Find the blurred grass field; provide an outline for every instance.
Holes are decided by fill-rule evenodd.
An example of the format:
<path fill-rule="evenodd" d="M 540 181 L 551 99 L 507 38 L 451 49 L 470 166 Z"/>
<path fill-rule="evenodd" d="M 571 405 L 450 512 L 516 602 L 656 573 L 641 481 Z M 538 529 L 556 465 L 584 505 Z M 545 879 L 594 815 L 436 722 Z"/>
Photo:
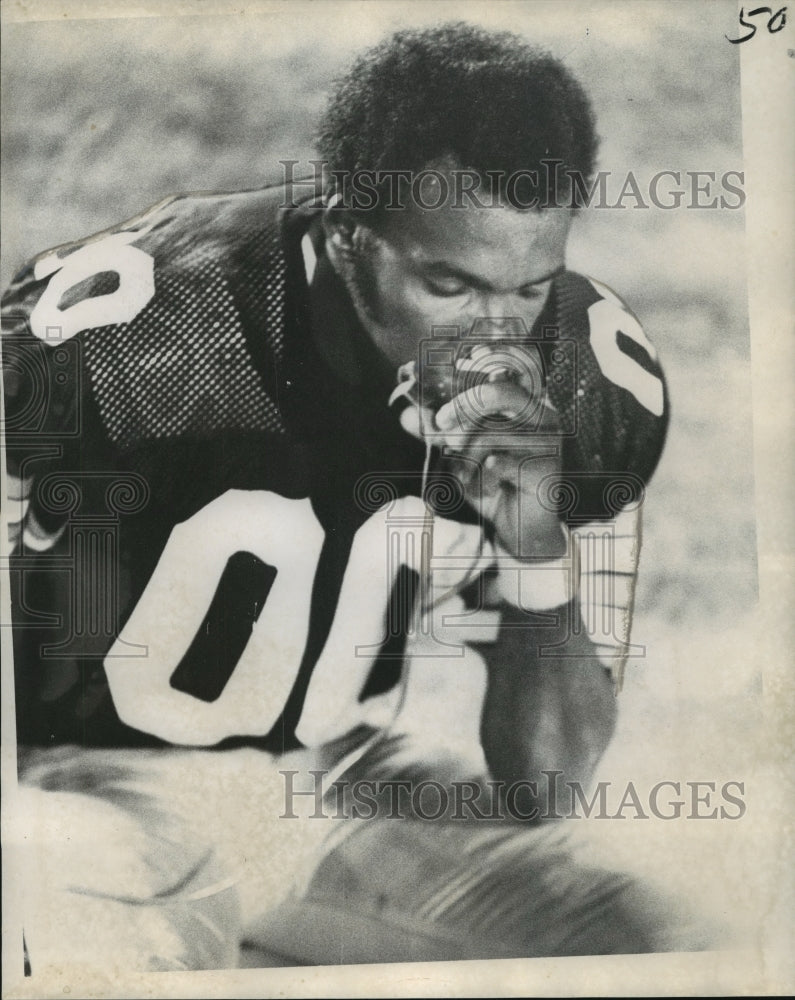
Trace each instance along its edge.
<path fill-rule="evenodd" d="M 562 56 L 591 92 L 602 140 L 600 167 L 622 178 L 629 169 L 646 182 L 658 171 L 742 171 L 738 52 L 722 38 L 737 20 L 734 1 L 580 3 L 506 2 L 489 6 L 473 3 L 271 3 L 269 14 L 216 17 L 135 18 L 6 25 L 3 38 L 3 286 L 26 259 L 45 248 L 104 229 L 174 192 L 249 188 L 281 179 L 280 159 L 307 160 L 313 155 L 312 130 L 330 83 L 354 51 L 399 26 L 462 18 L 518 31 Z M 622 727 L 605 767 L 619 774 L 630 759 L 637 780 L 641 748 L 660 776 L 734 778 L 742 769 L 759 720 L 752 698 L 758 671 L 745 623 L 757 597 L 750 374 L 742 210 L 629 209 L 584 211 L 574 229 L 569 264 L 615 288 L 633 308 L 662 356 L 672 399 L 672 422 L 665 454 L 648 494 L 633 640 L 645 646 L 645 657 L 629 669 Z M 690 824 L 683 845 L 691 863 L 677 866 L 678 880 L 706 890 L 722 878 L 704 857 L 738 860 L 731 879 L 721 881 L 723 892 L 741 892 L 742 872 L 754 863 L 748 835 L 729 848 L 714 825 Z M 654 851 L 672 841 L 669 825 L 662 824 Z"/>

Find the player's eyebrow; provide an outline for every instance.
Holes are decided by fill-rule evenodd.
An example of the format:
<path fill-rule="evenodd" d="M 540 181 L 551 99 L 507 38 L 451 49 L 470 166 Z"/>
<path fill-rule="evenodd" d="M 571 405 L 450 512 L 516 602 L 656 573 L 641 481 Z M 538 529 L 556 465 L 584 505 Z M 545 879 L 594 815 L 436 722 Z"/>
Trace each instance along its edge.
<path fill-rule="evenodd" d="M 456 266 L 440 261 L 420 262 L 419 269 L 422 273 L 430 277 L 438 277 L 455 278 L 480 291 L 492 292 L 500 290 L 482 278 Z M 565 270 L 565 264 L 561 264 L 548 273 L 532 281 L 524 282 L 519 288 L 533 287 L 550 281 Z"/>

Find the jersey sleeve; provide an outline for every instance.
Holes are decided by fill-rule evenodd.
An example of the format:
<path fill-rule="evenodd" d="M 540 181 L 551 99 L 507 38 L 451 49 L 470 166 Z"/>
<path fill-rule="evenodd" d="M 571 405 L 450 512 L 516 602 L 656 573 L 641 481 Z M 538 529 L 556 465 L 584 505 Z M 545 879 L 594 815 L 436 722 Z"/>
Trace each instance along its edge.
<path fill-rule="evenodd" d="M 38 552 L 51 546 L 64 522 L 62 504 L 52 502 L 34 486 L 57 468 L 91 475 L 109 467 L 115 471 L 130 468 L 175 484 L 174 505 L 186 485 L 174 460 L 177 453 L 186 460 L 185 475 L 199 473 L 209 500 L 215 487 L 213 465 L 195 469 L 195 453 L 228 455 L 227 438 L 279 437 L 284 435 L 274 379 L 278 366 L 282 318 L 245 269 L 256 264 L 275 286 L 284 279 L 276 232 L 250 222 L 265 215 L 254 193 L 247 196 L 178 197 L 165 200 L 140 216 L 83 241 L 66 245 L 39 256 L 20 271 L 3 299 L 3 359 L 9 479 L 16 533 Z M 176 510 L 176 521 L 193 512 Z M 160 454 L 155 470 L 149 457 Z"/>
<path fill-rule="evenodd" d="M 39 486 L 59 469 L 81 467 L 86 446 L 90 448 L 85 423 L 84 371 L 81 362 L 81 343 L 73 338 L 62 338 L 54 327 L 39 338 L 32 333 L 30 317 L 48 279 L 36 279 L 35 261 L 21 270 L 2 300 L 2 358 L 7 497 L 6 515 L 10 547 L 35 553 L 50 550 L 60 538 L 68 518 L 67 509 L 54 498 L 51 504 L 40 492 Z"/>
<path fill-rule="evenodd" d="M 562 517 L 571 527 L 595 520 L 609 520 L 627 507 L 642 503 L 645 490 L 657 466 L 664 447 L 669 420 L 668 391 L 657 352 L 634 314 L 614 292 L 600 282 L 567 271 L 556 284 L 558 324 L 546 349 L 548 393 L 551 401 L 560 414 L 563 427 L 563 479 L 555 485 L 554 500 Z"/>
<path fill-rule="evenodd" d="M 112 354 L 114 330 L 128 330 L 155 295 L 154 257 L 135 246 L 135 241 L 157 222 L 167 201 L 139 217 L 83 241 L 64 245 L 39 255 L 21 269 L 2 298 L 2 346 L 10 542 L 29 552 L 44 552 L 55 546 L 66 525 L 70 508 L 68 493 L 83 492 L 76 484 L 52 479 L 60 471 L 97 473 L 108 457 L 110 441 L 108 416 L 98 413 L 101 395 L 97 388 L 100 363 L 92 370 L 89 364 L 90 337 L 98 331 Z"/>

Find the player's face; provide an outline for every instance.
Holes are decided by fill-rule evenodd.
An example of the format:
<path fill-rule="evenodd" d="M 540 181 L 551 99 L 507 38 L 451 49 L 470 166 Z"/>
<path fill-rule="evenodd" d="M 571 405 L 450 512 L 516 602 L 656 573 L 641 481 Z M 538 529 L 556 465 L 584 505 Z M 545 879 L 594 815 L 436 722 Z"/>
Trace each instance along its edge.
<path fill-rule="evenodd" d="M 564 208 L 541 211 L 519 211 L 508 207 L 446 206 L 434 212 L 412 205 L 390 217 L 383 231 L 362 233 L 353 269 L 353 293 L 359 314 L 376 345 L 395 368 L 418 357 L 419 342 L 432 336 L 433 327 L 458 327 L 458 336 L 465 336 L 475 327 L 478 337 L 497 338 L 521 335 L 520 319 L 528 331 L 540 314 L 549 295 L 553 277 L 563 268 L 572 214 Z"/>

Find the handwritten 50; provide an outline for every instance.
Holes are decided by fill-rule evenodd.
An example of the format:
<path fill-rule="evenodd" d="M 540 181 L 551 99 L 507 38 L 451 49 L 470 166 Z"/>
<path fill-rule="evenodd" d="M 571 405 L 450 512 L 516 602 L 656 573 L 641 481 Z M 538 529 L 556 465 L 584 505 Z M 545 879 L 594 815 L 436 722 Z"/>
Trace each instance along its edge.
<path fill-rule="evenodd" d="M 783 7 L 774 13 L 771 7 L 761 6 L 748 11 L 748 18 L 754 18 L 761 14 L 768 15 L 767 27 L 768 33 L 776 33 L 782 30 L 786 24 L 786 16 L 787 6 Z M 739 44 L 747 41 L 755 36 L 758 24 L 746 20 L 745 9 L 741 8 L 739 16 L 740 26 L 750 29 L 749 33 L 735 39 L 724 36 L 732 44 Z"/>

